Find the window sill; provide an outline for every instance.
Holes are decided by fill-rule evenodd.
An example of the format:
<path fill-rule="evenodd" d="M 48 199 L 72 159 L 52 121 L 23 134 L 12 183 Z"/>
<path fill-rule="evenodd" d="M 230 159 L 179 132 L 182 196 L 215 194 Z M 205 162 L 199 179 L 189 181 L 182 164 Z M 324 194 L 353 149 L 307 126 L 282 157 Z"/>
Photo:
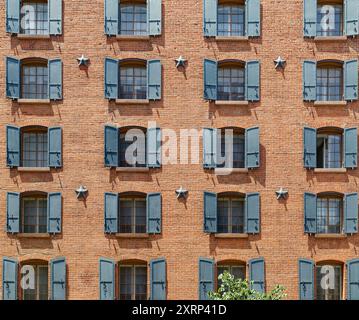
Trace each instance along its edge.
<path fill-rule="evenodd" d="M 50 167 L 18 167 L 18 172 L 50 172 Z"/>
<path fill-rule="evenodd" d="M 345 238 L 348 236 L 345 234 L 315 234 L 314 237 L 317 238 L 334 238 L 332 239 L 341 238 Z"/>
<path fill-rule="evenodd" d="M 214 173 L 217 175 L 228 175 L 232 173 L 248 173 L 248 168 L 215 168 Z"/>
<path fill-rule="evenodd" d="M 119 238 L 149 238 L 149 234 L 145 233 L 116 233 L 116 237 Z"/>
<path fill-rule="evenodd" d="M 345 106 L 347 105 L 347 101 L 315 101 L 314 104 L 314 106 Z"/>
<path fill-rule="evenodd" d="M 145 172 L 149 172 L 149 168 L 147 167 L 117 167 L 116 170 L 118 172 L 138 172 L 140 173 Z"/>
<path fill-rule="evenodd" d="M 217 36 L 214 38 L 218 41 L 230 41 L 245 42 L 249 41 L 249 37 L 247 36 Z"/>
<path fill-rule="evenodd" d="M 34 40 L 39 39 L 37 40 L 49 39 L 51 38 L 50 35 L 39 35 L 33 34 L 35 35 L 31 34 L 18 34 L 17 37 L 19 39 L 30 39 Z"/>
<path fill-rule="evenodd" d="M 151 38 L 150 37 L 149 35 L 117 35 L 116 38 L 119 41 L 134 41 L 138 40 L 143 41 L 147 41 Z"/>
<path fill-rule="evenodd" d="M 345 173 L 347 172 L 347 168 L 315 168 L 314 171 L 316 173 Z"/>
<path fill-rule="evenodd" d="M 51 238 L 51 235 L 47 233 L 21 233 L 17 234 L 17 237 L 20 238 L 44 238 L 48 239 L 46 238 Z"/>
<path fill-rule="evenodd" d="M 314 36 L 314 41 L 321 42 L 338 42 L 347 41 L 347 37 L 345 36 L 316 36 L 315 38 Z"/>
<path fill-rule="evenodd" d="M 18 99 L 18 103 L 21 104 L 42 104 L 47 105 L 51 103 L 50 99 Z"/>
<path fill-rule="evenodd" d="M 236 106 L 249 105 L 249 101 L 235 101 L 227 100 L 229 101 L 223 100 L 216 100 L 215 103 L 215 105 L 229 105 Z"/>
<path fill-rule="evenodd" d="M 225 233 L 216 233 L 215 236 L 215 238 L 228 238 L 232 239 L 239 238 L 247 238 L 249 237 L 248 234 L 241 233 L 237 234 Z"/>
<path fill-rule="evenodd" d="M 120 105 L 126 104 L 130 104 L 145 105 L 149 104 L 149 100 L 147 99 L 116 99 L 116 104 L 122 104 Z"/>

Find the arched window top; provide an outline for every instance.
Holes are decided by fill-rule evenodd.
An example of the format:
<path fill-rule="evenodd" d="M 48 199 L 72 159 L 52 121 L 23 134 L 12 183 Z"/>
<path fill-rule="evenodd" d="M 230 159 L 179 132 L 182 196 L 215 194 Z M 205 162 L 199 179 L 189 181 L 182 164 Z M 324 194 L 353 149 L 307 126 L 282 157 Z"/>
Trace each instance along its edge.
<path fill-rule="evenodd" d="M 135 198 L 133 197 L 145 198 L 147 194 L 142 192 L 134 191 L 129 191 L 125 192 L 119 193 L 120 198 Z"/>
<path fill-rule="evenodd" d="M 218 3 L 218 5 L 245 5 L 245 0 L 219 0 Z"/>
<path fill-rule="evenodd" d="M 224 192 L 218 193 L 218 198 L 223 198 L 227 197 L 232 198 L 244 198 L 246 196 L 245 193 L 238 192 L 236 191 L 228 191 Z"/>
<path fill-rule="evenodd" d="M 125 133 L 130 130 L 135 129 L 142 130 L 140 131 L 146 132 L 147 130 L 147 128 L 140 126 L 131 125 L 127 126 L 124 126 L 120 128 L 120 132 L 123 133 Z"/>
<path fill-rule="evenodd" d="M 119 265 L 130 265 L 128 266 L 135 265 L 140 265 L 147 266 L 147 261 L 140 259 L 124 259 L 119 261 Z"/>
<path fill-rule="evenodd" d="M 345 263 L 341 261 L 336 259 L 328 259 L 324 260 L 321 260 L 316 262 L 317 267 L 318 266 L 329 265 L 340 265 L 340 266 L 344 264 Z"/>
<path fill-rule="evenodd" d="M 38 132 L 41 131 L 46 132 L 48 131 L 48 127 L 40 125 L 27 125 L 29 126 L 25 126 L 21 127 L 21 132 L 29 132 L 34 131 Z"/>
<path fill-rule="evenodd" d="M 324 59 L 326 60 L 321 60 L 317 62 L 317 67 L 320 68 L 327 68 L 325 67 L 332 68 L 342 68 L 344 63 L 343 61 L 335 59 Z"/>
<path fill-rule="evenodd" d="M 225 266 L 229 265 L 240 266 L 246 266 L 246 262 L 244 260 L 230 259 L 223 259 L 225 260 L 221 260 L 217 261 L 217 266 Z"/>
<path fill-rule="evenodd" d="M 36 190 L 32 191 L 27 191 L 23 192 L 20 194 L 22 198 L 27 197 L 37 197 L 42 198 L 47 197 L 47 192 Z"/>
<path fill-rule="evenodd" d="M 317 194 L 317 197 L 320 198 L 343 198 L 344 196 L 344 194 L 339 192 L 333 191 L 324 191 L 326 192 L 321 192 Z"/>
<path fill-rule="evenodd" d="M 218 67 L 221 68 L 227 68 L 225 67 L 232 68 L 244 68 L 246 63 L 245 61 L 237 59 L 226 59 L 218 61 Z"/>
<path fill-rule="evenodd" d="M 240 127 L 222 127 L 217 129 L 222 133 L 220 134 L 225 134 L 225 131 L 228 130 L 233 130 L 233 134 L 243 134 L 245 133 L 245 129 Z"/>
<path fill-rule="evenodd" d="M 132 66 L 139 66 L 146 67 L 147 65 L 147 60 L 138 58 L 124 58 L 126 59 L 121 59 L 119 62 L 121 67 Z"/>
<path fill-rule="evenodd" d="M 317 133 L 320 134 L 342 134 L 344 130 L 343 128 L 331 126 L 325 126 L 327 127 L 322 127 L 317 129 Z"/>
<path fill-rule="evenodd" d="M 22 266 L 29 265 L 47 265 L 48 263 L 48 261 L 44 259 L 36 258 L 30 258 L 25 260 L 24 260 L 20 262 L 21 267 Z"/>
<path fill-rule="evenodd" d="M 27 57 L 29 58 L 25 58 L 21 59 L 21 64 L 24 65 L 36 65 L 47 66 L 48 64 L 48 60 L 44 58 L 38 57 Z"/>
<path fill-rule="evenodd" d="M 343 0 L 318 0 L 318 5 L 333 4 L 333 5 L 336 4 L 343 4 Z"/>

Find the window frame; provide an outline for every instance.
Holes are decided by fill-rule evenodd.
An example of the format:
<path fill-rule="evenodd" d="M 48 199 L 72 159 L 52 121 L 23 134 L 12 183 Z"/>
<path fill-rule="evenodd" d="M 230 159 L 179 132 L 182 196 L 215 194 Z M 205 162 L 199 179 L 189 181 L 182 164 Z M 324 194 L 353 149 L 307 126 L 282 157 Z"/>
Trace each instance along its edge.
<path fill-rule="evenodd" d="M 144 226 L 145 228 L 144 232 L 137 232 L 136 215 L 136 209 L 137 211 L 136 203 L 139 202 L 144 202 L 145 204 L 145 211 L 146 209 L 147 201 L 146 196 L 141 197 L 137 195 L 138 196 L 132 196 L 126 195 L 128 196 L 121 196 L 120 194 L 119 200 L 120 198 L 119 209 L 119 218 L 121 215 L 121 202 L 124 201 L 131 201 L 131 232 L 121 232 L 121 219 L 119 219 L 120 223 L 119 228 L 119 233 L 123 233 L 124 234 L 128 233 L 133 234 L 146 234 L 147 222 L 147 220 Z M 145 220 L 147 216 L 147 215 L 146 211 L 145 214 Z"/>
<path fill-rule="evenodd" d="M 316 17 L 317 21 L 316 26 L 316 37 L 323 37 L 327 38 L 334 37 L 339 37 L 344 36 L 345 22 L 345 6 L 344 1 L 338 0 L 319 0 L 317 1 L 316 12 Z M 340 16 L 341 20 L 339 33 L 334 35 L 328 35 L 322 34 L 329 31 L 323 31 L 319 32 L 318 27 L 320 23 L 319 19 L 319 8 L 327 5 L 331 5 L 335 7 L 339 7 L 339 5 L 341 10 L 340 12 Z M 335 17 L 336 19 L 336 15 L 335 13 Z"/>
<path fill-rule="evenodd" d="M 246 143 L 245 134 L 245 130 L 241 128 L 233 127 L 225 127 L 219 129 L 221 138 L 220 155 L 221 159 L 225 158 L 226 160 L 225 136 L 225 131 L 228 130 L 232 130 L 233 135 L 232 158 L 233 162 L 231 167 L 226 167 L 226 163 L 219 163 L 218 158 L 216 168 L 222 168 L 241 169 L 245 169 L 246 167 L 246 156 L 245 147 Z M 239 166 L 235 165 L 234 154 L 234 144 L 235 146 L 234 141 L 236 137 L 243 142 L 243 158 L 237 161 L 237 163 L 239 163 L 243 162 L 243 166 Z M 241 146 L 241 143 L 238 143 L 238 146 Z M 240 151 L 236 153 L 240 154 Z"/>
<path fill-rule="evenodd" d="M 21 167 L 30 168 L 44 168 L 48 167 L 48 151 L 49 153 L 48 147 L 49 143 L 48 138 L 48 128 L 39 126 L 33 126 L 29 127 L 24 127 L 20 128 L 20 135 L 21 139 L 20 144 L 20 161 Z M 45 156 L 45 160 L 43 162 L 47 164 L 44 166 L 37 166 L 39 165 L 31 166 L 25 166 L 24 162 L 25 160 L 25 148 L 24 135 L 28 133 L 35 133 L 37 138 L 36 139 L 36 159 L 34 160 L 26 160 L 28 161 L 32 161 L 37 163 L 42 161 L 37 158 L 39 158 L 38 156 L 40 152 L 39 150 L 38 134 L 45 134 L 46 136 L 46 143 L 42 143 L 46 146 L 46 150 L 44 152 Z"/>
<path fill-rule="evenodd" d="M 135 36 L 133 37 L 140 36 L 146 36 L 149 34 L 148 29 L 149 29 L 148 14 L 148 10 L 147 1 L 139 0 L 122 0 L 119 4 L 119 12 L 120 22 L 118 28 L 118 35 L 123 36 Z M 133 33 L 123 33 L 122 26 L 122 13 L 121 6 L 132 6 L 134 10 L 132 11 L 132 15 L 136 16 L 135 15 L 135 7 L 140 5 L 145 7 L 146 11 L 145 16 L 146 31 L 142 33 L 134 32 L 136 31 L 132 29 Z M 135 20 L 131 21 L 132 25 L 135 30 L 134 25 L 139 22 L 137 22 Z"/>
<path fill-rule="evenodd" d="M 343 291 L 344 275 L 344 269 L 342 264 L 338 263 L 332 263 L 334 262 L 329 263 L 325 263 L 321 262 L 322 263 L 315 264 L 314 280 L 315 288 L 315 300 L 319 300 L 318 297 L 318 289 L 319 291 L 318 284 L 318 276 L 317 269 L 322 267 L 325 266 L 331 266 L 335 268 L 339 268 L 340 270 L 340 276 L 339 281 L 340 279 L 339 288 L 339 300 L 337 301 L 343 300 L 343 296 L 344 290 Z M 328 290 L 325 290 L 325 294 L 326 298 L 329 295 Z M 328 301 L 333 300 L 331 301 L 335 301 L 337 300 L 329 299 L 325 299 L 322 301 Z"/>
<path fill-rule="evenodd" d="M 343 133 L 339 133 L 339 131 L 331 131 L 333 132 L 326 131 L 322 131 L 324 132 L 319 131 L 317 134 L 317 147 L 318 145 L 318 141 L 319 139 L 323 139 L 323 160 L 322 158 L 323 163 L 323 167 L 319 167 L 318 164 L 319 156 L 317 159 L 317 168 L 330 169 L 336 169 L 343 168 L 344 150 L 344 144 Z M 328 140 L 329 136 L 336 136 L 340 137 L 340 161 L 339 159 L 340 166 L 336 167 L 329 167 L 327 163 L 326 162 L 326 158 L 329 157 Z M 317 155 L 318 153 L 318 146 L 317 148 Z"/>
<path fill-rule="evenodd" d="M 333 101 L 337 102 L 340 101 L 344 101 L 345 84 L 344 73 L 343 61 L 324 61 L 326 60 L 317 62 L 316 73 L 316 101 L 320 101 L 329 102 Z M 338 95 L 340 100 L 329 99 L 332 95 L 329 94 L 329 88 L 333 87 L 338 87 L 340 91 Z M 329 73 L 334 70 L 340 70 L 340 77 L 330 77 Z M 330 81 L 334 79 L 339 79 L 339 86 L 330 86 Z M 319 94 L 319 88 L 326 88 L 327 93 L 324 95 Z M 326 74 L 325 77 L 319 77 L 319 70 L 326 70 Z M 325 86 L 320 86 L 320 80 L 325 79 Z"/>
<path fill-rule="evenodd" d="M 226 194 L 222 195 L 219 194 L 217 200 L 217 227 L 218 233 L 231 234 L 243 234 L 245 231 L 245 197 L 240 195 L 236 195 L 232 196 Z M 242 232 L 233 232 L 233 222 L 232 224 L 233 216 L 233 211 L 232 213 L 233 204 L 232 206 L 233 201 L 237 201 L 241 203 L 243 207 L 243 228 Z M 228 205 L 228 217 L 227 232 L 220 231 L 219 224 L 219 207 L 220 207 L 219 203 L 225 201 Z M 236 227 L 240 228 L 240 224 Z"/>
<path fill-rule="evenodd" d="M 228 1 L 218 1 L 216 10 L 217 18 L 217 36 L 222 37 L 245 37 L 246 35 L 246 6 L 245 1 L 240 1 L 242 0 L 236 1 L 230 0 Z M 225 7 L 229 7 L 230 9 L 230 14 L 225 16 L 230 17 L 228 18 L 229 22 L 224 24 L 230 26 L 230 31 L 226 33 L 230 33 L 229 34 L 221 35 L 219 31 L 219 25 L 221 24 L 219 21 L 219 17 L 220 15 L 219 10 L 220 6 Z M 234 7 L 238 7 L 238 8 L 243 14 L 243 24 L 238 23 L 235 25 L 242 26 L 243 33 L 241 34 L 233 34 L 232 25 L 232 19 L 234 15 L 232 12 Z"/>
<path fill-rule="evenodd" d="M 344 232 L 344 199 L 343 195 L 338 194 L 334 193 L 323 193 L 317 195 L 317 206 L 316 215 L 317 233 L 320 234 L 343 234 Z M 330 218 L 330 210 L 329 201 L 332 200 L 339 200 L 339 207 L 340 205 L 339 212 L 339 232 L 329 232 L 328 229 L 331 225 L 329 224 Z M 325 217 L 327 221 L 327 223 L 323 226 L 326 231 L 324 232 L 320 232 L 319 229 L 319 223 L 320 213 L 318 204 L 318 200 L 322 200 L 321 201 L 325 200 L 326 202 L 326 213 Z"/>
<path fill-rule="evenodd" d="M 47 234 L 47 222 L 48 216 L 47 212 L 48 202 L 47 196 L 44 194 L 39 194 L 33 193 L 35 194 L 26 195 L 22 195 L 20 199 L 21 199 L 21 233 L 26 234 Z M 36 202 L 36 225 L 32 225 L 30 226 L 35 226 L 35 232 L 25 232 L 25 206 L 24 202 L 29 201 L 33 201 L 35 200 Z M 39 232 L 40 224 L 40 204 L 39 206 L 40 201 L 46 201 L 46 231 L 44 232 Z"/>
<path fill-rule="evenodd" d="M 130 301 L 136 301 L 136 285 L 137 287 L 136 278 L 136 269 L 139 268 L 145 268 L 146 270 L 146 283 L 145 281 L 146 289 L 146 298 L 140 300 L 147 300 L 148 298 L 148 288 L 149 290 L 148 281 L 148 272 L 149 272 L 147 264 L 143 263 L 144 264 L 138 263 L 121 263 L 120 262 L 118 271 L 119 273 L 119 300 Z M 131 299 L 129 300 L 125 299 L 121 299 L 121 284 L 122 286 L 121 277 L 121 268 L 131 268 L 132 270 L 132 277 L 131 282 L 132 280 L 131 287 Z"/>
<path fill-rule="evenodd" d="M 21 288 L 21 300 L 25 301 L 45 301 L 49 300 L 49 286 L 50 282 L 49 275 L 49 265 L 46 263 L 26 263 L 26 262 L 22 265 L 28 265 L 34 268 L 35 272 L 35 289 L 36 299 L 25 299 L 25 289 Z M 42 299 L 40 300 L 40 285 L 39 287 L 40 281 L 40 274 L 39 269 L 41 268 L 46 268 L 47 270 L 47 290 L 46 292 L 47 298 L 46 300 Z"/>
<path fill-rule="evenodd" d="M 45 100 L 49 99 L 49 65 L 48 60 L 43 59 L 39 58 L 30 58 L 21 60 L 20 65 L 20 99 L 39 100 Z M 25 77 L 33 77 L 30 75 L 24 75 L 24 68 L 36 68 L 36 73 L 35 77 L 36 81 L 34 85 L 36 86 L 36 92 L 30 94 L 28 93 L 24 94 L 24 87 L 33 85 L 33 84 L 25 82 Z M 46 94 L 41 95 L 37 91 L 39 86 L 46 87 Z M 43 73 L 45 74 L 39 75 L 37 73 L 37 68 L 43 68 L 47 71 Z M 41 84 L 38 83 L 38 77 L 42 77 L 43 83 Z M 30 97 L 35 96 L 36 97 Z"/>
<path fill-rule="evenodd" d="M 140 59 L 126 59 L 124 60 L 120 60 L 119 64 L 118 81 L 118 99 L 123 100 L 144 100 L 148 99 L 148 68 L 147 61 Z M 130 69 L 131 68 L 133 73 L 132 77 L 131 86 L 132 90 L 131 93 L 132 97 L 124 96 L 123 92 L 121 79 L 122 73 L 124 69 Z M 144 88 L 145 96 L 137 95 L 135 90 L 136 86 L 136 82 L 139 79 L 145 79 L 145 84 L 140 86 Z M 145 77 L 140 76 L 135 77 L 134 73 L 136 69 L 141 69 L 141 72 L 145 71 Z M 125 79 L 127 80 L 128 76 L 126 75 Z M 125 84 L 124 86 L 130 86 Z"/>
<path fill-rule="evenodd" d="M 23 32 L 27 29 L 23 29 L 20 23 L 19 30 L 19 34 L 23 35 L 36 36 L 48 36 L 50 33 L 49 19 L 50 15 L 49 8 L 49 1 L 45 0 L 20 0 L 20 22 L 23 18 L 22 8 L 26 5 L 30 5 L 31 4 L 36 5 L 36 8 L 40 4 L 44 5 L 45 3 L 47 11 L 46 20 L 41 20 L 39 21 L 37 18 L 38 11 L 36 9 L 35 11 L 35 19 L 32 23 L 36 23 L 36 32 L 34 33 L 29 33 Z M 46 25 L 47 29 L 46 29 L 41 30 L 46 32 L 38 32 L 38 30 L 37 26 L 40 21 L 41 22 L 45 25 Z M 44 13 L 44 10 L 40 12 Z"/>
<path fill-rule="evenodd" d="M 119 129 L 119 143 L 120 147 L 119 148 L 118 167 L 121 168 L 146 168 L 147 166 L 148 161 L 147 156 L 147 143 L 148 145 L 147 136 L 147 128 L 136 126 L 129 126 L 127 127 L 123 127 Z M 124 136 L 123 140 L 121 137 L 126 135 L 129 130 L 130 130 L 133 129 L 141 130 L 145 138 L 144 153 L 144 164 L 138 163 L 137 160 L 138 156 L 138 152 L 137 152 L 135 165 L 133 165 L 129 164 L 126 160 L 122 161 L 123 155 L 124 154 L 122 150 L 123 150 L 121 146 L 127 143 Z M 127 142 L 131 144 L 135 142 L 131 141 L 133 142 Z"/>
<path fill-rule="evenodd" d="M 230 263 L 226 262 L 221 262 L 223 263 L 217 263 L 216 266 L 216 280 L 215 282 L 217 290 L 220 286 L 220 282 L 218 278 L 220 274 L 218 269 L 221 268 L 228 269 L 230 274 L 233 275 L 232 270 L 232 268 L 243 268 L 243 270 L 244 278 L 241 280 L 245 280 L 247 276 L 247 268 L 245 263 L 237 262 Z"/>
<path fill-rule="evenodd" d="M 222 101 L 246 101 L 246 93 L 245 95 L 246 87 L 246 63 L 243 61 L 237 60 L 239 61 L 222 61 L 218 62 L 217 79 L 217 100 Z M 226 71 L 224 70 L 229 70 L 230 74 L 230 77 L 220 77 L 220 70 Z M 237 93 L 236 95 L 240 97 L 240 99 L 233 99 L 232 96 L 236 93 L 233 93 L 234 89 L 238 89 L 238 93 L 243 91 L 243 98 L 241 94 Z M 229 79 L 231 85 L 227 86 L 223 85 L 222 87 L 220 84 L 220 78 L 224 84 L 225 79 Z M 229 96 L 227 100 L 224 96 L 225 91 L 220 89 L 221 87 L 229 89 Z M 238 70 L 239 74 L 239 78 L 233 78 L 232 74 L 234 70 Z M 238 86 L 234 86 L 233 82 L 237 79 L 239 81 L 243 79 L 243 84 L 240 82 Z"/>

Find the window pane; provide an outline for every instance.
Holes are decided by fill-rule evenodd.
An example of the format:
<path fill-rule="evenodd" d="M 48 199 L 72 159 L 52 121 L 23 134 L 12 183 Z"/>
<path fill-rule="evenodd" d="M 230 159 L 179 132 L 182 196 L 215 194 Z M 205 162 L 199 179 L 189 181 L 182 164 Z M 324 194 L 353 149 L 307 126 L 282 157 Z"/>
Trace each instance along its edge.
<path fill-rule="evenodd" d="M 138 233 L 146 233 L 146 201 L 144 200 L 136 200 L 135 205 L 136 203 L 135 210 L 135 232 Z"/>
<path fill-rule="evenodd" d="M 34 283 L 35 287 L 33 288 L 27 288 L 23 290 L 23 300 L 48 300 L 48 266 L 46 265 L 33 265 L 34 271 Z"/>
<path fill-rule="evenodd" d="M 136 272 L 135 277 L 135 282 L 136 280 L 135 287 L 135 300 L 146 300 L 147 296 L 147 268 L 144 266 L 136 266 L 135 269 Z"/>
<path fill-rule="evenodd" d="M 238 200 L 232 200 L 232 212 L 231 216 L 232 218 L 231 225 L 232 233 L 243 233 L 244 231 L 244 201 Z"/>
<path fill-rule="evenodd" d="M 343 98 L 343 81 L 342 68 L 334 67 L 329 68 L 319 67 L 317 70 L 317 100 L 322 101 L 341 101 Z"/>
<path fill-rule="evenodd" d="M 218 23 L 217 27 L 219 31 L 217 32 L 219 36 L 243 36 L 245 28 L 244 27 L 244 6 L 240 5 L 234 5 L 218 5 L 218 11 L 217 15 Z"/>
<path fill-rule="evenodd" d="M 218 223 L 217 229 L 218 233 L 228 233 L 229 231 L 228 225 L 229 219 L 229 201 L 227 200 L 218 199 L 218 216 L 217 218 L 218 220 L 217 224 Z"/>
<path fill-rule="evenodd" d="M 218 100 L 244 100 L 245 96 L 244 92 L 245 86 L 245 73 L 244 68 L 240 67 L 219 67 L 218 80 Z"/>
<path fill-rule="evenodd" d="M 341 233 L 341 228 L 342 222 L 341 224 L 342 214 L 342 199 L 334 198 L 317 198 L 317 233 Z"/>
<path fill-rule="evenodd" d="M 120 34 L 127 35 L 147 35 L 147 8 L 146 4 L 120 4 L 120 22 L 121 20 L 120 29 Z"/>
<path fill-rule="evenodd" d="M 22 228 L 24 233 L 47 233 L 47 198 L 25 198 L 22 200 L 23 214 L 23 224 Z"/>
<path fill-rule="evenodd" d="M 37 65 L 39 66 L 32 66 L 24 65 L 22 68 L 22 80 L 21 82 L 22 98 L 31 99 L 48 99 L 48 75 L 47 66 Z"/>
<path fill-rule="evenodd" d="M 317 9 L 317 36 L 339 36 L 343 34 L 343 6 L 339 4 L 326 4 L 324 5 L 319 5 Z"/>
<path fill-rule="evenodd" d="M 123 300 L 131 300 L 134 293 L 133 272 L 133 268 L 130 266 L 121 266 L 120 269 L 120 299 Z"/>
<path fill-rule="evenodd" d="M 136 134 L 139 137 L 131 137 L 127 136 L 130 141 L 126 140 L 126 134 L 127 133 L 120 133 L 120 167 L 146 167 L 146 142 L 145 133 L 140 129 L 136 129 L 139 130 Z"/>
<path fill-rule="evenodd" d="M 47 132 L 24 132 L 22 135 L 22 167 L 48 167 L 47 155 L 48 157 L 48 139 Z"/>
<path fill-rule="evenodd" d="M 317 300 L 341 300 L 342 274 L 341 266 L 331 266 L 327 265 L 325 266 L 316 266 L 316 290 L 317 294 L 316 296 Z"/>
<path fill-rule="evenodd" d="M 138 66 L 134 67 L 128 66 L 120 66 L 120 99 L 147 99 L 147 68 L 144 66 Z"/>
<path fill-rule="evenodd" d="M 21 9 L 21 21 L 20 25 L 21 29 L 20 32 L 24 34 L 40 35 L 49 34 L 48 25 L 48 7 L 47 3 L 39 2 L 40 3 L 34 2 L 23 2 Z"/>

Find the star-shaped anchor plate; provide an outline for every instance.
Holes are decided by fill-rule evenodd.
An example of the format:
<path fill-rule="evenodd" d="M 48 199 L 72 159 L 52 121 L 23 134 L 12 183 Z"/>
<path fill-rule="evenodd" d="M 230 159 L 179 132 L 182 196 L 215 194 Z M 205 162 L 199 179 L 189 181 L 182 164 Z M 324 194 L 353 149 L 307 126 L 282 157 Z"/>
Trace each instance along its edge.
<path fill-rule="evenodd" d="M 176 190 L 177 199 L 182 198 L 186 198 L 187 194 L 188 194 L 188 190 L 185 189 L 181 186 L 180 188 Z"/>
<path fill-rule="evenodd" d="M 288 193 L 289 192 L 281 187 L 278 191 L 276 191 L 277 200 L 281 199 L 285 199 L 287 197 Z"/>
<path fill-rule="evenodd" d="M 184 59 L 181 55 L 179 58 L 175 59 L 176 64 L 176 68 L 183 67 L 185 67 L 185 65 L 187 61 L 188 60 Z"/>
<path fill-rule="evenodd" d="M 89 58 L 86 58 L 82 53 L 82 56 L 78 58 L 77 57 L 78 65 L 81 66 L 87 66 L 89 61 Z"/>
<path fill-rule="evenodd" d="M 274 59 L 275 67 L 276 69 L 281 68 L 283 69 L 285 67 L 286 61 L 287 60 L 284 60 L 280 55 L 275 61 Z"/>
<path fill-rule="evenodd" d="M 87 197 L 88 189 L 84 186 L 82 185 L 81 184 L 79 188 L 75 190 L 77 198 L 78 199 L 85 199 Z"/>

